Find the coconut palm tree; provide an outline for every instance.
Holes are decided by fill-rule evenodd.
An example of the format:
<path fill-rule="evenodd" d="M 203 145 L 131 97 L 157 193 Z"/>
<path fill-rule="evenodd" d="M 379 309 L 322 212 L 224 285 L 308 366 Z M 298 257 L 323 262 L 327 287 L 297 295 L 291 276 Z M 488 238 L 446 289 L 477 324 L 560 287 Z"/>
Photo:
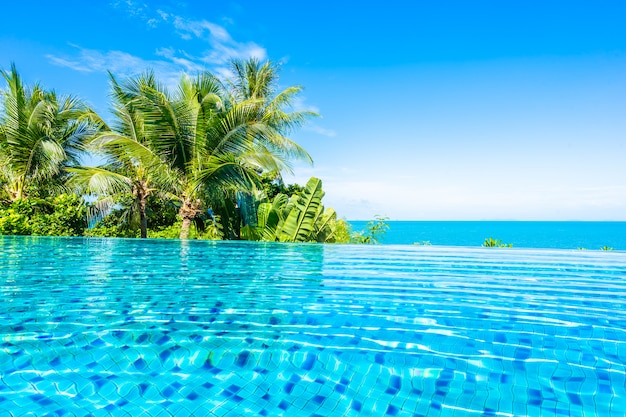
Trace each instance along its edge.
<path fill-rule="evenodd" d="M 310 155 L 296 143 L 287 137 L 293 130 L 302 126 L 309 118 L 318 116 L 318 114 L 311 111 L 289 111 L 294 105 L 294 100 L 303 90 L 301 86 L 291 86 L 277 93 L 276 86 L 278 80 L 279 66 L 271 61 L 261 62 L 254 57 L 245 61 L 235 59 L 231 63 L 231 72 L 235 75 L 227 81 L 227 88 L 232 101 L 247 104 L 255 107 L 255 120 L 266 127 L 264 134 L 255 137 L 255 141 L 270 152 L 281 155 L 285 160 L 300 159 L 312 163 Z"/>
<path fill-rule="evenodd" d="M 270 95 L 274 78 L 268 77 L 262 94 L 256 93 L 238 94 L 238 81 L 224 82 L 206 71 L 194 77 L 183 76 L 175 95 L 157 81 L 151 72 L 119 86 L 112 77 L 115 112 L 119 124 L 111 130 L 98 136 L 92 143 L 111 157 L 116 163 L 107 167 L 75 169 L 76 181 L 86 184 L 94 191 L 112 193 L 131 192 L 142 217 L 142 237 L 145 233 L 145 198 L 155 191 L 178 203 L 182 223 L 180 237 L 187 239 L 191 224 L 205 209 L 232 206 L 226 200 L 231 200 L 237 191 L 253 189 L 259 174 L 266 171 L 279 172 L 290 169 L 289 159 L 295 157 L 311 160 L 306 151 L 284 136 L 286 130 L 301 122 L 309 114 L 303 113 L 285 113 L 284 108 L 298 90 L 288 90 L 274 97 Z M 270 67 L 263 67 L 255 61 L 250 72 L 259 67 L 271 75 Z M 233 66 L 245 64 L 234 62 Z"/>
<path fill-rule="evenodd" d="M 45 90 L 38 83 L 31 88 L 24 85 L 14 63 L 9 71 L 0 71 L 8 87 L 2 91 L 2 111 L 0 115 L 0 182 L 6 198 L 11 202 L 25 197 L 30 193 L 45 189 L 61 176 L 63 167 L 75 165 L 84 149 L 85 140 L 93 134 L 101 121 L 99 117 L 78 99 L 70 96 L 60 97 L 53 91 Z"/>
<path fill-rule="evenodd" d="M 194 78 L 182 77 L 177 95 L 172 95 L 161 85 L 144 86 L 142 93 L 146 128 L 149 132 L 152 148 L 169 165 L 170 189 L 169 193 L 180 205 L 179 212 L 182 222 L 180 238 L 187 238 L 192 221 L 206 208 L 205 199 L 210 195 L 225 195 L 228 191 L 251 188 L 259 166 L 267 166 L 277 170 L 284 163 L 274 155 L 266 153 L 251 140 L 250 129 L 255 130 L 254 107 L 248 104 L 230 103 L 219 94 L 223 91 L 220 81 L 208 72 Z M 258 125 L 256 129 L 260 130 L 265 127 Z"/>
<path fill-rule="evenodd" d="M 145 124 L 141 107 L 141 96 L 139 92 L 155 82 L 153 73 L 147 73 L 136 78 L 127 80 L 124 85 L 120 85 L 111 73 L 110 75 L 112 89 L 113 113 L 115 120 L 115 125 L 94 137 L 89 143 L 90 149 L 106 158 L 106 165 L 95 167 L 77 167 L 69 170 L 74 174 L 71 182 L 84 188 L 89 192 L 97 194 L 101 197 L 99 207 L 106 211 L 123 195 L 132 195 L 133 204 L 130 208 L 131 212 L 135 212 L 139 215 L 140 237 L 147 238 L 147 201 L 149 196 L 156 192 L 164 193 L 167 188 L 167 176 L 169 168 L 155 152 L 146 136 Z"/>
<path fill-rule="evenodd" d="M 226 81 L 226 93 L 232 102 L 245 103 L 252 108 L 250 113 L 259 126 L 264 126 L 262 134 L 252 135 L 251 140 L 267 154 L 271 154 L 286 162 L 280 168 L 272 171 L 266 167 L 258 170 L 259 175 L 271 175 L 280 182 L 284 172 L 292 172 L 290 161 L 297 158 L 312 163 L 310 155 L 296 143 L 287 137 L 293 130 L 301 126 L 309 118 L 318 114 L 308 111 L 293 111 L 295 97 L 302 92 L 302 86 L 291 86 L 281 91 L 277 90 L 279 66 L 270 61 L 262 62 L 256 59 L 244 60 L 232 60 L 231 65 L 232 77 Z M 253 192 L 243 193 L 239 191 L 237 201 L 238 211 L 241 215 L 241 224 L 247 228 L 255 226 L 259 204 L 267 199 L 263 193 Z"/>

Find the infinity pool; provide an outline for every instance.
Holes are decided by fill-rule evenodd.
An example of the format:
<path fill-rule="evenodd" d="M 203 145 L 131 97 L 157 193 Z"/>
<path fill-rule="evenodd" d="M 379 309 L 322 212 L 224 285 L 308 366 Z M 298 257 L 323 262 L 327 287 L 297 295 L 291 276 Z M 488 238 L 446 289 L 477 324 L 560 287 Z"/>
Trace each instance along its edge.
<path fill-rule="evenodd" d="M 396 246 L 333 246 L 148 240 L 0 237 L 0 415 L 233 416 L 623 416 L 626 409 L 626 254 L 618 252 L 566 251 Z"/>

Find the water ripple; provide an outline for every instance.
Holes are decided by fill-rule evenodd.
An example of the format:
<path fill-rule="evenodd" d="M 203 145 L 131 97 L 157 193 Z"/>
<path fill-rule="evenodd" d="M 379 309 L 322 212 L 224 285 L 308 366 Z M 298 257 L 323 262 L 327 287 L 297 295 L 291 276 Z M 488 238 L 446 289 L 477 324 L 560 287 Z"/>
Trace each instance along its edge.
<path fill-rule="evenodd" d="M 620 252 L 508 250 L 396 246 L 383 247 L 255 244 L 244 242 L 200 242 L 0 237 L 0 319 L 0 409 L 43 415 L 47 413 L 157 415 L 222 415 L 417 416 L 620 415 L 626 407 L 626 255 Z"/>

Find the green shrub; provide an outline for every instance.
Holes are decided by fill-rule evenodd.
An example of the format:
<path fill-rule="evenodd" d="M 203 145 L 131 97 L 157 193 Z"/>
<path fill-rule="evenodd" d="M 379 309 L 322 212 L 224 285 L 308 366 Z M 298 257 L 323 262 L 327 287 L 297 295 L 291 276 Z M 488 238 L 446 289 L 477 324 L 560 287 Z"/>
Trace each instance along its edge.
<path fill-rule="evenodd" d="M 222 235 L 220 232 L 220 225 L 216 222 L 212 222 L 201 232 L 195 227 L 190 227 L 189 239 L 214 240 L 218 240 L 222 239 Z M 148 238 L 179 239 L 181 227 L 183 222 L 179 220 L 171 226 L 163 226 L 154 230 L 148 230 Z"/>
<path fill-rule="evenodd" d="M 78 236 L 82 235 L 87 226 L 87 208 L 82 198 L 74 194 L 62 194 L 46 200 L 49 206 L 44 210 L 38 211 L 31 219 L 31 227 L 33 235 L 61 236 Z"/>
<path fill-rule="evenodd" d="M 504 243 L 499 239 L 494 239 L 490 237 L 488 239 L 487 237 L 482 245 L 484 247 L 511 248 L 514 246 L 511 244 Z"/>
<path fill-rule="evenodd" d="M 99 221 L 92 227 L 85 230 L 83 235 L 91 237 L 122 237 L 127 238 L 140 236 L 140 231 L 136 228 L 129 227 L 128 223 L 123 218 L 121 211 L 115 209 L 112 213 L 106 216 Z"/>
<path fill-rule="evenodd" d="M 380 243 L 380 240 L 388 230 L 389 226 L 387 223 L 388 217 L 376 215 L 374 219 L 366 224 L 365 230 L 352 233 L 350 237 L 350 242 L 358 244 L 376 244 Z"/>
<path fill-rule="evenodd" d="M 14 208 L 10 207 L 6 209 L 0 209 L 0 235 L 30 235 L 31 231 L 28 220 L 28 216 L 21 213 Z"/>
<path fill-rule="evenodd" d="M 61 236 L 77 236 L 82 235 L 87 226 L 86 214 L 87 210 L 84 202 L 81 197 L 74 194 L 62 194 L 57 196 L 44 199 L 28 198 L 19 199 L 11 203 L 5 208 L 0 210 L 0 234 L 9 235 L 38 235 Z"/>
<path fill-rule="evenodd" d="M 350 243 L 351 238 L 350 237 L 350 225 L 346 220 L 342 219 L 336 219 L 335 222 L 334 243 Z"/>
<path fill-rule="evenodd" d="M 148 238 L 178 239 L 180 235 L 180 231 L 182 222 L 178 222 L 169 226 L 165 226 L 158 228 L 154 230 L 148 229 Z M 195 232 L 195 228 L 190 229 L 190 238 L 194 238 L 192 236 L 193 232 Z"/>

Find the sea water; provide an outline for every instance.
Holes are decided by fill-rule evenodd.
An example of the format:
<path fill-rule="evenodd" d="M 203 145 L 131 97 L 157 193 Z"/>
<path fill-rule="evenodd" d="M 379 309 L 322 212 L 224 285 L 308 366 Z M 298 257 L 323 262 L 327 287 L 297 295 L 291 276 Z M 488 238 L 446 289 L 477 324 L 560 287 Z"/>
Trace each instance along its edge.
<path fill-rule="evenodd" d="M 626 254 L 618 252 L 399 246 L 337 245 L 109 239 L 0 237 L 0 415 L 63 416 L 117 415 L 122 416 L 412 416 L 621 416 L 626 408 Z"/>
<path fill-rule="evenodd" d="M 578 222 L 556 221 L 388 221 L 389 229 L 380 239 L 382 244 L 425 244 L 455 246 L 479 246 L 489 237 L 500 240 L 504 243 L 511 243 L 514 247 L 537 248 L 582 249 L 597 250 L 605 246 L 615 249 L 626 250 L 626 222 Z M 354 232 L 366 229 L 367 221 L 349 221 Z"/>

